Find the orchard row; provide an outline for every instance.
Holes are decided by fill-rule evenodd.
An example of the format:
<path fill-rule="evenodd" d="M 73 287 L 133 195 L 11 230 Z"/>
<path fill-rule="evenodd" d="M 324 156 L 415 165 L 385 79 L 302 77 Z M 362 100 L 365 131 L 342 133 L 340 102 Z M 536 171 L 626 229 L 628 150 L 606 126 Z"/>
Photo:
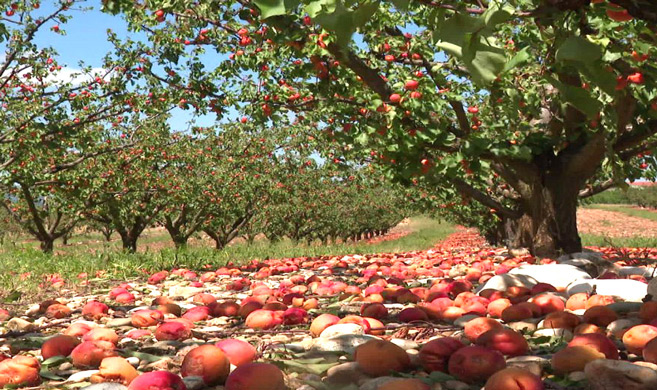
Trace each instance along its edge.
<path fill-rule="evenodd" d="M 120 136 L 108 138 L 106 143 L 131 146 L 85 160 L 74 167 L 41 176 L 43 159 L 37 158 L 11 169 L 6 177 L 5 197 L 2 202 L 8 221 L 41 242 L 43 251 L 51 251 L 55 240 L 88 229 L 101 231 L 108 240 L 113 233 L 120 235 L 124 250 L 136 251 L 138 238 L 147 228 L 163 226 L 177 247 L 185 246 L 191 237 L 204 233 L 213 240 L 218 250 L 240 236 L 252 242 L 257 237 L 276 241 L 286 238 L 296 241 L 347 241 L 382 234 L 402 220 L 408 212 L 407 202 L 400 188 L 383 183 L 373 170 L 325 161 L 313 154 L 312 138 L 297 137 L 288 130 L 269 129 L 258 132 L 236 125 L 213 129 L 197 129 L 189 133 L 150 132 L 145 135 L 132 133 L 129 142 Z"/>

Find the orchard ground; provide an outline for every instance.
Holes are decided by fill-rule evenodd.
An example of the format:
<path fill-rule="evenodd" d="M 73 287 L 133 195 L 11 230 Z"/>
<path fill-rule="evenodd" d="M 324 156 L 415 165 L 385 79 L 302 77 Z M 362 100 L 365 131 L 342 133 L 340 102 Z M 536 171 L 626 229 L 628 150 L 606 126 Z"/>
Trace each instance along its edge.
<path fill-rule="evenodd" d="M 171 388 L 203 389 L 226 383 L 226 390 L 240 389 L 238 382 L 250 389 L 346 389 L 399 390 L 466 389 L 511 390 L 508 383 L 525 383 L 524 389 L 602 388 L 597 381 L 623 377 L 620 370 L 641 370 L 646 387 L 657 384 L 657 340 L 657 304 L 626 295 L 638 285 L 646 289 L 657 254 L 657 212 L 620 205 L 592 205 L 580 209 L 580 225 L 587 247 L 600 252 L 607 269 L 598 269 L 593 277 L 633 285 L 591 295 L 565 289 L 577 276 L 568 272 L 541 272 L 529 278 L 547 278 L 552 282 L 494 290 L 489 284 L 524 265 L 573 267 L 526 255 L 511 256 L 505 249 L 491 247 L 473 230 L 452 226 L 425 217 L 409 219 L 385 236 L 369 241 L 322 246 L 239 242 L 218 253 L 199 241 L 178 252 L 166 247 L 164 233 L 150 230 L 144 252 L 127 255 L 91 236 L 71 240 L 71 246 L 50 257 L 40 254 L 29 241 L 3 248 L 2 257 L 17 265 L 9 275 L 3 274 L 3 302 L 0 306 L 0 385 L 19 384 L 42 388 L 80 388 L 92 383 L 119 382 L 136 390 L 149 381 L 169 384 Z M 645 248 L 622 248 L 618 242 L 633 244 L 651 244 Z M 272 371 L 266 384 L 254 371 Z"/>
<path fill-rule="evenodd" d="M 131 254 L 122 253 L 119 237 L 114 235 L 108 244 L 100 234 L 91 233 L 72 237 L 67 246 L 59 245 L 57 253 L 53 256 L 41 253 L 35 241 L 20 238 L 4 244 L 0 250 L 0 266 L 11 271 L 0 273 L 0 299 L 11 302 L 18 300 L 29 301 L 41 293 L 39 287 L 49 280 L 62 281 L 70 286 L 75 286 L 83 279 L 102 283 L 107 280 L 131 280 L 153 271 L 178 267 L 200 269 L 208 264 L 220 266 L 232 261 L 237 263 L 255 259 L 279 258 L 307 256 L 359 254 L 386 252 L 400 252 L 428 249 L 454 231 L 454 226 L 425 217 L 415 217 L 405 221 L 386 235 L 383 241 L 381 237 L 371 240 L 323 245 L 316 243 L 309 245 L 295 244 L 288 240 L 273 244 L 261 239 L 250 245 L 240 240 L 221 251 L 216 251 L 209 240 L 203 238 L 190 240 L 188 249 L 176 251 L 166 231 L 159 229 L 148 229 L 140 241 L 139 253 Z"/>

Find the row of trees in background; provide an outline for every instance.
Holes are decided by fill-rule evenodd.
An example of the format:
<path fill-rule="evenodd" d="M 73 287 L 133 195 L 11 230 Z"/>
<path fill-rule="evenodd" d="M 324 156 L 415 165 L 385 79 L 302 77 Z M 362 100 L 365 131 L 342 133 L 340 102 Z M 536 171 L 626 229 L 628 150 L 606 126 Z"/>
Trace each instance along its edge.
<path fill-rule="evenodd" d="M 184 247 L 191 237 L 204 233 L 213 240 L 218 250 L 240 236 L 252 241 L 259 235 L 275 242 L 284 238 L 303 242 L 358 239 L 383 233 L 401 221 L 409 211 L 408 203 L 401 188 L 381 183 L 381 177 L 365 167 L 339 167 L 333 162 L 326 163 L 313 155 L 317 143 L 292 136 L 296 130 L 271 129 L 256 131 L 248 125 L 237 124 L 214 128 L 194 129 L 193 133 L 163 133 L 158 138 L 152 130 L 141 137 L 138 130 L 127 136 L 133 146 L 89 159 L 71 168 L 49 175 L 47 179 L 25 173 L 32 181 L 21 180 L 18 170 L 7 178 L 3 206 L 8 218 L 41 243 L 41 250 L 52 251 L 55 240 L 69 238 L 77 229 L 90 228 L 102 232 L 108 239 L 113 232 L 120 237 L 124 249 L 135 252 L 139 238 L 146 229 L 157 226 L 164 227 L 177 247 Z"/>
<path fill-rule="evenodd" d="M 138 5 L 129 0 L 106 0 L 106 10 L 123 14 L 134 29 L 146 35 L 148 40 L 122 43 L 130 51 L 153 51 L 147 73 L 166 84 L 178 82 L 157 68 L 165 67 L 191 87 L 189 100 L 200 106 L 212 104 L 208 89 L 225 97 L 224 103 L 257 123 L 279 123 L 291 115 L 311 122 L 359 155 L 388 168 L 390 176 L 410 186 L 426 186 L 435 210 L 445 210 L 452 217 L 483 228 L 485 233 L 512 246 L 529 248 L 536 255 L 552 255 L 559 251 L 576 252 L 582 249 L 576 222 L 577 200 L 619 185 L 629 178 L 654 178 L 657 161 L 649 154 L 657 145 L 657 67 L 653 60 L 657 54 L 657 4 L 647 0 L 369 0 L 356 2 L 336 0 L 253 0 L 149 2 Z M 185 69 L 206 69 L 197 74 Z"/>
<path fill-rule="evenodd" d="M 589 203 L 608 204 L 635 205 L 646 208 L 657 209 L 657 186 L 651 185 L 646 186 L 631 186 L 625 190 L 615 189 L 598 194 L 588 199 Z"/>
<path fill-rule="evenodd" d="M 252 240 L 260 234 L 272 240 L 343 240 L 381 233 L 398 223 L 408 211 L 403 192 L 387 184 L 370 167 L 340 159 L 320 159 L 318 150 L 328 150 L 323 138 L 314 136 L 308 123 L 292 120 L 275 126 L 245 120 L 220 122 L 208 128 L 171 129 L 168 120 L 175 109 L 200 114 L 222 110 L 228 101 L 215 88 L 184 80 L 183 76 L 205 77 L 202 68 L 192 68 L 180 75 L 165 67 L 156 68 L 167 76 L 158 79 L 150 62 L 151 49 L 130 50 L 110 31 L 108 37 L 116 49 L 106 55 L 101 68 L 82 67 L 75 76 L 59 62 L 54 48 L 38 46 L 36 37 L 45 34 L 65 34 L 65 24 L 85 3 L 80 0 L 61 0 L 43 9 L 38 1 L 0 2 L 5 11 L 0 21 L 0 99 L 0 202 L 3 233 L 19 228 L 39 241 L 44 251 L 51 252 L 56 239 L 66 240 L 79 228 L 90 227 L 101 231 L 107 237 L 116 232 L 126 250 L 135 251 L 140 236 L 148 227 L 163 226 L 177 246 L 184 246 L 196 233 L 210 236 L 219 250 L 240 235 Z M 198 105 L 190 99 L 192 89 L 211 99 L 210 106 Z"/>
<path fill-rule="evenodd" d="M 650 59 L 657 56 L 657 5 L 647 0 L 515 0 L 511 1 L 409 0 L 246 0 L 150 2 L 104 0 L 104 10 L 121 15 L 137 33 L 129 37 L 107 36 L 115 46 L 100 70 L 86 69 L 84 82 L 56 82 L 60 71 L 54 51 L 34 45 L 36 33 L 61 33 L 72 8 L 83 0 L 63 0 L 45 14 L 35 1 L 0 1 L 7 11 L 0 21 L 0 37 L 7 52 L 0 60 L 0 172 L 11 203 L 24 202 L 15 215 L 48 250 L 54 236 L 63 236 L 77 217 L 113 225 L 127 248 L 133 248 L 139 233 L 160 216 L 178 242 L 182 243 L 199 210 L 213 209 L 202 228 L 221 248 L 234 225 L 245 230 L 269 229 L 300 237 L 330 237 L 339 233 L 328 227 L 300 228 L 293 221 L 301 207 L 280 223 L 256 220 L 249 210 L 270 200 L 274 208 L 253 215 L 281 215 L 301 180 L 285 172 L 313 171 L 312 152 L 321 153 L 327 172 L 338 160 L 339 174 L 320 174 L 325 193 L 303 199 L 319 214 L 325 200 L 340 199 L 352 190 L 326 195 L 333 189 L 372 185 L 358 178 L 369 164 L 384 167 L 388 176 L 419 192 L 430 207 L 461 223 L 478 227 L 492 240 L 529 248 L 536 256 L 582 250 L 576 222 L 577 201 L 640 177 L 655 179 L 657 161 L 651 154 L 657 147 L 657 65 Z M 215 115 L 220 123 L 235 123 L 246 140 L 262 129 L 290 129 L 282 140 L 313 138 L 321 143 L 303 151 L 273 151 L 254 172 L 245 164 L 207 165 L 192 158 L 187 165 L 168 160 L 189 142 L 215 142 L 216 128 L 188 139 L 164 126 L 172 110 Z M 180 203 L 159 203 L 160 195 L 173 186 L 184 195 L 192 183 L 209 192 L 180 198 Z M 243 149 L 212 143 L 198 155 L 224 161 Z M 267 191 L 268 184 L 246 178 L 267 176 L 267 169 L 280 179 L 281 191 Z M 240 206 L 242 219 L 223 218 L 227 196 Z M 286 146 L 276 135 L 265 133 L 264 148 Z M 249 189 L 245 192 L 227 191 L 239 184 Z M 356 211 L 361 191 L 349 207 Z M 276 157 L 297 163 L 290 167 Z M 63 201 L 73 193 L 75 201 Z"/>

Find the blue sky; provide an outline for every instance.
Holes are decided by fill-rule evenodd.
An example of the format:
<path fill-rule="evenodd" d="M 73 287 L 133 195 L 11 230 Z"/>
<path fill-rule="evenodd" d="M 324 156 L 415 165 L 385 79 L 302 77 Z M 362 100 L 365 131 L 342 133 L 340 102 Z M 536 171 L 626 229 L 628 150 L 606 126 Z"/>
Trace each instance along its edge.
<path fill-rule="evenodd" d="M 128 32 L 126 22 L 119 16 L 114 16 L 101 12 L 101 0 L 91 0 L 86 2 L 84 11 L 79 7 L 70 11 L 71 19 L 65 24 L 60 25 L 61 29 L 66 31 L 66 35 L 57 34 L 50 31 L 50 26 L 39 33 L 35 38 L 35 42 L 40 47 L 53 47 L 58 53 L 58 62 L 63 66 L 70 68 L 78 69 L 81 61 L 86 65 L 93 67 L 101 67 L 103 58 L 107 52 L 111 51 L 113 47 L 107 40 L 107 30 L 111 29 L 120 37 L 130 36 L 134 38 L 141 38 L 137 35 Z M 187 122 L 191 119 L 191 115 L 177 108 L 169 122 L 173 130 L 182 130 L 187 128 Z M 42 3 L 38 13 L 46 15 L 53 10 L 55 1 L 46 0 Z M 199 124 L 205 126 L 213 125 L 213 115 L 199 119 Z"/>

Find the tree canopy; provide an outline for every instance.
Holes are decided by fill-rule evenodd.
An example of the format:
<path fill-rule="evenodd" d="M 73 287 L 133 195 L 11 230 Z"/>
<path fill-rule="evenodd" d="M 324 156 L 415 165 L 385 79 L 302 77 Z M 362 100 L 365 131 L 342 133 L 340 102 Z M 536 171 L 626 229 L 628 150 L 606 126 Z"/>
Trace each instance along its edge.
<path fill-rule="evenodd" d="M 655 53 L 655 5 L 650 2 L 569 0 L 463 1 L 431 1 L 239 0 L 197 3 L 189 1 L 133 5 L 123 1 L 106 1 L 108 11 L 122 12 L 133 28 L 148 33 L 148 42 L 123 42 L 131 50 L 151 50 L 145 72 L 165 84 L 186 87 L 187 101 L 223 116 L 229 109 L 239 111 L 241 120 L 276 126 L 291 121 L 308 123 L 344 146 L 341 152 L 386 166 L 391 176 L 411 185 L 426 181 L 440 204 L 477 202 L 492 215 L 485 227 L 491 235 L 541 254 L 581 250 L 574 213 L 579 199 L 639 177 L 654 178 L 655 162 L 650 154 L 656 145 L 657 121 Z"/>

